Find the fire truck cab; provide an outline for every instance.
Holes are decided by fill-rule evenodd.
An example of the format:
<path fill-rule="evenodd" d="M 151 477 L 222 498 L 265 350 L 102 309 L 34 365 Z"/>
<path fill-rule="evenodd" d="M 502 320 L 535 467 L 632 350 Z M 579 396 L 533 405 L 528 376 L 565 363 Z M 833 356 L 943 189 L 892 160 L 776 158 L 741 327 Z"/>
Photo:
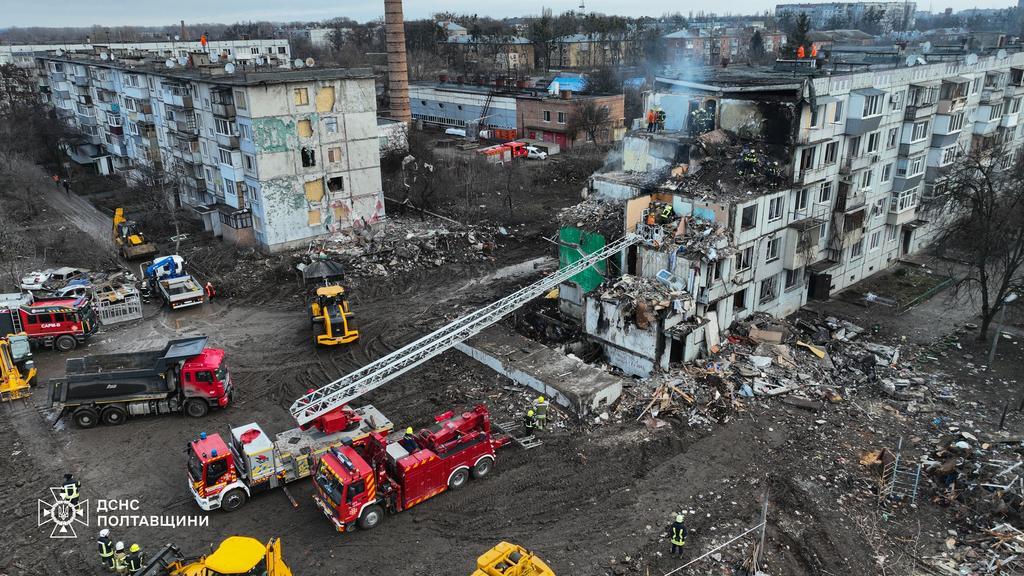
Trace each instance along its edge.
<path fill-rule="evenodd" d="M 34 344 L 47 347 L 52 347 L 64 352 L 72 350 L 98 329 L 98 322 L 91 303 L 86 296 L 76 298 L 36 299 L 29 304 L 0 305 L 0 335 L 25 332 Z"/>
<path fill-rule="evenodd" d="M 410 439 L 397 432 L 388 438 L 378 433 L 369 434 L 364 443 L 333 448 L 322 456 L 314 472 L 315 488 L 314 500 L 339 531 L 350 531 L 356 528 L 371 529 L 379 524 L 385 514 L 403 511 L 450 488 L 463 488 L 470 478 L 484 478 L 492 469 L 497 449 L 510 442 L 508 436 L 492 437 L 489 413 L 484 405 L 478 405 L 471 411 L 456 415 L 449 411 L 436 417 L 434 425 L 418 431 Z"/>

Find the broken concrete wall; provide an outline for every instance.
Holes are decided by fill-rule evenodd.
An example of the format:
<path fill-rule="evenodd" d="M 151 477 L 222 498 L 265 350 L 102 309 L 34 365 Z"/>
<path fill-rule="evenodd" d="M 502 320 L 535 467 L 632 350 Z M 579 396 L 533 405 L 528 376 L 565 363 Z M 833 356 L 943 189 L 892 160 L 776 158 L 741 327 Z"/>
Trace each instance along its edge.
<path fill-rule="evenodd" d="M 640 185 L 626 182 L 616 179 L 614 175 L 621 175 L 621 172 L 615 172 L 606 174 L 600 173 L 592 176 L 590 184 L 590 193 L 594 198 L 602 200 L 625 200 L 633 198 L 641 194 L 642 190 Z"/>
<path fill-rule="evenodd" d="M 644 133 L 627 136 L 623 139 L 622 156 L 622 170 L 628 172 L 650 172 L 669 168 L 675 165 L 684 155 L 682 148 L 683 144 L 677 139 Z"/>
<path fill-rule="evenodd" d="M 796 108 L 794 103 L 722 98 L 719 102 L 719 127 L 732 132 L 742 138 L 783 146 L 790 146 L 793 142 L 794 128 L 796 121 Z"/>
<path fill-rule="evenodd" d="M 631 313 L 627 312 L 622 303 L 615 301 L 605 301 L 596 296 L 585 296 L 584 301 L 584 331 L 589 337 L 603 346 L 611 364 L 632 375 L 646 377 L 654 370 L 660 360 L 662 326 L 660 321 L 651 322 L 648 328 L 642 329 L 635 324 Z"/>

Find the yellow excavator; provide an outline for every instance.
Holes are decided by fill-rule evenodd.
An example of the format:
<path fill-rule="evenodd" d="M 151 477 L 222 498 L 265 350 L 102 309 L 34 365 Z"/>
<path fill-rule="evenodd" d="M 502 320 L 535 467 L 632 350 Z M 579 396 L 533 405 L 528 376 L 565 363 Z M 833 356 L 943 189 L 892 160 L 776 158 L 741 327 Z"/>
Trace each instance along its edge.
<path fill-rule="evenodd" d="M 355 342 L 359 337 L 359 333 L 352 325 L 351 321 L 354 315 L 350 310 L 344 287 L 334 284 L 317 288 L 315 295 L 310 304 L 311 321 L 313 326 L 314 342 L 319 345 L 329 346 L 345 344 Z"/>
<path fill-rule="evenodd" d="M 138 223 L 125 218 L 123 207 L 115 210 L 113 218 L 113 239 L 123 257 L 128 260 L 147 258 L 156 254 L 158 250 L 154 244 L 148 241 L 139 228 Z"/>
<path fill-rule="evenodd" d="M 555 576 L 554 572 L 538 557 L 521 546 L 506 542 L 502 542 L 480 556 L 477 561 L 477 568 L 470 576 Z"/>
<path fill-rule="evenodd" d="M 19 333 L 0 338 L 0 401 L 9 401 L 27 397 L 31 394 L 30 389 L 30 381 L 37 375 L 31 355 L 27 333 Z M 23 375 L 19 363 L 27 372 Z"/>
<path fill-rule="evenodd" d="M 213 553 L 194 559 L 187 558 L 172 544 L 167 545 L 140 570 L 131 576 L 249 576 L 253 575 L 268 576 L 292 576 L 292 572 L 282 559 L 280 539 L 272 539 L 266 545 L 254 538 L 237 536 L 233 536 L 224 540 Z"/>

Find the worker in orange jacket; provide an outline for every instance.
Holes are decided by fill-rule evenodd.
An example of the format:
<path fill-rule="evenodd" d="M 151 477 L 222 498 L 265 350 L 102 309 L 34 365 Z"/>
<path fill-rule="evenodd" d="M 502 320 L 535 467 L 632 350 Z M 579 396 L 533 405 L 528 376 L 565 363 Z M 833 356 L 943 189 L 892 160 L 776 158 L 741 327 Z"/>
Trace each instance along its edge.
<path fill-rule="evenodd" d="M 205 293 L 208 300 L 212 300 L 216 295 L 216 291 L 210 281 L 207 281 L 204 287 Z"/>
<path fill-rule="evenodd" d="M 647 132 L 655 132 L 656 126 L 657 126 L 656 121 L 657 118 L 654 109 L 649 109 L 646 116 L 647 126 Z"/>

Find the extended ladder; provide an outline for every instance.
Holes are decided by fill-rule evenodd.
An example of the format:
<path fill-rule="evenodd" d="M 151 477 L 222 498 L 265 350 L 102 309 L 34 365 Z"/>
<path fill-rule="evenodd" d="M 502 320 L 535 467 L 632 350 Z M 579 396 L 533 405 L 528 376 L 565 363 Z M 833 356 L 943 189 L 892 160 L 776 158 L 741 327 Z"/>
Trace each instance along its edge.
<path fill-rule="evenodd" d="M 427 335 L 337 380 L 301 397 L 291 405 L 290 411 L 300 427 L 397 377 L 473 336 L 504 318 L 528 302 L 594 265 L 642 241 L 640 236 L 629 234 L 594 253 L 582 255 L 581 259 L 568 265 L 549 276 L 483 308 L 457 319 Z"/>

